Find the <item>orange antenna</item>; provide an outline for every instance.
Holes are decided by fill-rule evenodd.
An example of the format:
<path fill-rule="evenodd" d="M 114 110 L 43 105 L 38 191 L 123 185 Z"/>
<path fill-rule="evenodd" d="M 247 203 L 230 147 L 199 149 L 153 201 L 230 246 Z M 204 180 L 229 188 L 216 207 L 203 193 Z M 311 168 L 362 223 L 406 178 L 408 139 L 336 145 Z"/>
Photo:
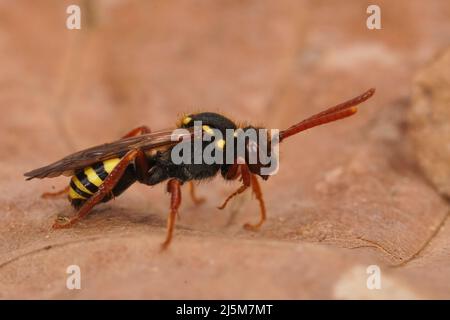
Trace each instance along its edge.
<path fill-rule="evenodd" d="M 369 99 L 375 93 L 375 89 L 371 88 L 364 93 L 354 98 L 323 111 L 308 118 L 292 126 L 287 129 L 280 132 L 279 139 L 280 142 L 286 138 L 313 127 L 348 117 L 356 113 L 358 108 L 356 106 Z"/>

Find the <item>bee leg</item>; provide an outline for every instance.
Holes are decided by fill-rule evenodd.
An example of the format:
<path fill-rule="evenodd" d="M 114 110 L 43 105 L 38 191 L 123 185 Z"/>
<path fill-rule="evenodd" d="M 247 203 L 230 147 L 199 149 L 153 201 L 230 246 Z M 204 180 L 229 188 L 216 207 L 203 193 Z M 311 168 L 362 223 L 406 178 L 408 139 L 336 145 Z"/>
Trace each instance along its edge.
<path fill-rule="evenodd" d="M 251 175 L 251 184 L 253 193 L 256 197 L 259 203 L 260 207 L 260 219 L 258 223 L 254 224 L 246 223 L 243 227 L 247 230 L 253 231 L 257 231 L 264 222 L 266 219 L 266 210 L 264 201 L 261 189 L 258 181 L 256 175 L 252 174 Z"/>
<path fill-rule="evenodd" d="M 150 128 L 146 126 L 141 126 L 136 128 L 135 128 L 126 134 L 127 135 L 122 136 L 122 139 L 136 136 L 149 133 L 151 132 Z"/>
<path fill-rule="evenodd" d="M 170 211 L 167 222 L 167 231 L 166 240 L 162 243 L 161 248 L 163 250 L 167 249 L 171 241 L 175 224 L 175 220 L 178 212 L 178 209 L 181 203 L 181 182 L 176 179 L 170 179 L 167 184 L 167 190 L 171 195 L 170 207 Z"/>
<path fill-rule="evenodd" d="M 228 196 L 221 206 L 218 207 L 218 209 L 224 209 L 229 201 L 234 197 L 244 192 L 251 184 L 251 175 L 247 166 L 248 165 L 241 164 L 237 166 L 239 170 L 237 170 L 232 178 L 233 179 L 237 179 L 240 175 L 242 179 L 243 185 L 238 188 L 235 192 Z"/>
<path fill-rule="evenodd" d="M 106 178 L 103 183 L 99 186 L 98 190 L 83 204 L 75 216 L 71 218 L 58 218 L 53 225 L 53 229 L 66 228 L 72 226 L 76 222 L 86 216 L 96 204 L 97 204 L 107 195 L 111 192 L 122 176 L 128 166 L 136 157 L 141 151 L 139 150 L 131 150 L 123 157 L 117 165 L 112 171 Z"/>
<path fill-rule="evenodd" d="M 53 192 L 46 192 L 42 193 L 41 198 L 47 199 L 50 198 L 56 198 L 69 192 L 69 190 L 70 186 L 68 186 L 63 189 Z"/>
<path fill-rule="evenodd" d="M 170 211 L 167 222 L 167 233 L 165 241 L 162 243 L 161 248 L 163 250 L 167 249 L 171 241 L 175 224 L 175 221 L 178 214 L 178 209 L 181 203 L 181 182 L 176 179 L 170 179 L 167 184 L 167 190 L 171 195 L 170 207 Z M 147 178 L 149 174 L 149 166 L 146 158 L 144 152 L 139 151 L 135 158 L 135 164 L 138 180 L 145 184 Z"/>
<path fill-rule="evenodd" d="M 205 198 L 203 197 L 197 197 L 195 190 L 195 185 L 193 181 L 190 181 L 189 184 L 189 188 L 190 196 L 192 200 L 195 205 L 199 205 L 203 203 L 205 200 Z"/>
<path fill-rule="evenodd" d="M 231 199 L 245 191 L 245 190 L 249 187 L 245 185 L 241 185 L 236 191 L 229 195 L 223 203 L 223 204 L 217 207 L 221 210 L 225 208 L 227 204 Z"/>

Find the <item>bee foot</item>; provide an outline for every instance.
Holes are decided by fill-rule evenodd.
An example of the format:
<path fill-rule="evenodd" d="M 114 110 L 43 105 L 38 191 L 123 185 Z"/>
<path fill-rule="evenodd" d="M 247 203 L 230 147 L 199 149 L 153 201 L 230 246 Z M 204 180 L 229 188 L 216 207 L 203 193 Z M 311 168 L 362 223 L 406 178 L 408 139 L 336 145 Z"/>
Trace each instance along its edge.
<path fill-rule="evenodd" d="M 245 224 L 243 225 L 245 226 L 243 226 L 245 230 L 252 231 L 254 232 L 259 231 L 260 225 L 254 225 L 247 223 Z"/>
<path fill-rule="evenodd" d="M 62 216 L 58 216 L 55 221 L 52 227 L 54 229 L 58 229 L 67 228 L 71 226 L 73 222 L 69 217 Z"/>

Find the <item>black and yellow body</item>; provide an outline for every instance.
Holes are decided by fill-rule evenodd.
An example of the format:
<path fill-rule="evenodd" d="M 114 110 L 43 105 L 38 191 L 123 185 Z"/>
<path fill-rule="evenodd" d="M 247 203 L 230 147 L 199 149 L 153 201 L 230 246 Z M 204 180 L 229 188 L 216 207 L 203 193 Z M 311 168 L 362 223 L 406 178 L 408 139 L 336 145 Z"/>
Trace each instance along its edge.
<path fill-rule="evenodd" d="M 137 173 L 136 168 L 134 163 L 129 164 L 123 175 L 113 189 L 112 192 L 103 198 L 102 202 L 108 201 L 118 196 L 134 183 L 139 182 L 149 185 L 155 185 L 171 178 L 176 178 L 182 183 L 190 181 L 207 179 L 213 177 L 220 171 L 223 177 L 226 178 L 230 164 L 194 164 L 194 160 L 189 164 L 174 164 L 171 156 L 172 146 L 164 150 L 147 154 L 147 162 L 149 171 L 145 178 L 139 179 Z M 112 158 L 94 164 L 80 170 L 75 171 L 71 179 L 69 189 L 69 199 L 72 205 L 76 208 L 80 207 L 95 193 L 106 178 L 120 161 L 120 158 Z M 214 136 L 215 130 L 219 130 L 225 138 L 226 129 L 231 129 L 235 130 L 237 127 L 234 122 L 220 114 L 215 113 L 205 112 L 206 113 L 193 114 L 183 117 L 179 123 L 179 128 L 190 128 L 194 126 L 194 122 L 199 121 L 202 123 L 202 128 L 203 134 L 208 134 Z M 213 136 L 212 142 L 202 143 L 201 153 L 209 143 L 214 143 L 217 152 L 221 152 L 225 158 L 225 140 L 221 139 L 215 140 Z M 192 155 L 194 158 L 194 151 Z"/>
<path fill-rule="evenodd" d="M 78 171 L 70 180 L 69 191 L 69 199 L 72 205 L 76 208 L 81 207 L 85 202 L 88 199 L 97 192 L 100 186 L 118 163 L 120 162 L 120 158 L 113 158 L 95 164 Z M 102 202 L 108 201 L 112 198 L 118 196 L 130 186 L 137 181 L 134 165 L 130 163 L 120 180 L 113 189 L 111 193 L 103 198 Z"/>

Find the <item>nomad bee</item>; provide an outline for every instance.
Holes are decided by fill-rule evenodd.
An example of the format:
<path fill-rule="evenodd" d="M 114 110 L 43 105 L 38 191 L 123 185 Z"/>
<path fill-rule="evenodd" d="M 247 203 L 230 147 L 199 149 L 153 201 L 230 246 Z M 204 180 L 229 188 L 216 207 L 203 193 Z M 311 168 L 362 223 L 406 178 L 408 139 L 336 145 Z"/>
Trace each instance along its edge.
<path fill-rule="evenodd" d="M 211 178 L 220 173 L 225 180 L 239 180 L 243 183 L 237 190 L 227 197 L 219 209 L 223 209 L 232 198 L 250 188 L 259 203 L 260 211 L 259 221 L 255 224 L 245 223 L 244 227 L 249 230 L 257 230 L 266 220 L 266 211 L 262 193 L 257 177 L 267 180 L 271 174 L 262 172 L 268 166 L 257 156 L 255 162 L 249 161 L 251 154 L 267 148 L 269 155 L 273 150 L 274 145 L 289 137 L 307 129 L 351 116 L 357 112 L 356 106 L 370 98 L 376 90 L 372 89 L 352 99 L 310 117 L 280 132 L 274 143 L 269 134 L 262 138 L 244 140 L 244 153 L 232 153 L 231 161 L 222 161 L 211 163 L 202 163 L 194 162 L 180 163 L 174 160 L 173 151 L 180 146 L 188 146 L 188 151 L 196 142 L 194 123 L 201 123 L 200 130 L 204 135 L 226 137 L 228 139 L 211 139 L 210 142 L 201 141 L 200 148 L 202 152 L 208 148 L 222 160 L 227 158 L 227 144 L 231 143 L 227 134 L 230 129 L 234 133 L 230 139 L 238 139 L 239 135 L 254 130 L 263 129 L 250 126 L 239 126 L 229 119 L 220 114 L 208 112 L 193 114 L 183 117 L 177 126 L 178 130 L 164 130 L 153 132 L 146 126 L 139 127 L 131 131 L 119 140 L 74 153 L 50 165 L 24 173 L 28 180 L 35 178 L 48 178 L 64 175 L 71 177 L 69 186 L 63 190 L 52 193 L 44 193 L 42 197 L 51 197 L 67 193 L 70 202 L 78 213 L 72 217 L 58 217 L 52 228 L 66 228 L 71 226 L 90 212 L 94 206 L 101 202 L 105 202 L 119 195 L 136 182 L 151 186 L 167 181 L 167 190 L 170 194 L 170 210 L 168 218 L 166 239 L 162 245 L 165 249 L 171 241 L 178 209 L 181 203 L 181 186 L 188 181 L 190 188 L 190 196 L 197 205 L 203 200 L 196 197 L 193 182 Z M 194 158 L 196 151 L 187 157 Z"/>

